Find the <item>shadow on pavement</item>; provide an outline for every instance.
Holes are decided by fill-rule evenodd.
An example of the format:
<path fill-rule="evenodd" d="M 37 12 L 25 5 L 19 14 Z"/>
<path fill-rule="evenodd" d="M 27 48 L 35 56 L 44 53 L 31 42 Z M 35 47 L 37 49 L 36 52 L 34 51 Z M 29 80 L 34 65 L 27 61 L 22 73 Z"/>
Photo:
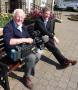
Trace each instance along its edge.
<path fill-rule="evenodd" d="M 43 61 L 47 63 L 55 66 L 56 68 L 56 69 L 60 70 L 66 68 L 62 66 L 58 63 L 54 61 L 43 55 L 42 54 L 41 61 Z"/>

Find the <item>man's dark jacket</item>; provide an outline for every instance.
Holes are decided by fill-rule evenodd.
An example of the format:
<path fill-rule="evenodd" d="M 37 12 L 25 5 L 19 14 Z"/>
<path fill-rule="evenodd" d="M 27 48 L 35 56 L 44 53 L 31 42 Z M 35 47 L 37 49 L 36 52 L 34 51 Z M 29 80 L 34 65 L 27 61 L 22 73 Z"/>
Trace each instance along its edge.
<path fill-rule="evenodd" d="M 45 28 L 45 26 L 43 17 L 42 16 L 38 18 L 37 18 L 35 22 L 34 28 L 36 29 L 34 30 L 39 30 L 40 31 L 42 35 L 47 35 L 52 38 L 53 38 L 54 34 L 55 36 L 54 30 L 55 26 L 55 22 L 59 22 L 57 19 L 53 18 L 49 18 L 47 24 Z"/>
<path fill-rule="evenodd" d="M 18 38 L 16 39 L 21 38 L 25 38 L 29 37 L 29 35 L 27 31 L 27 27 L 23 26 L 22 27 L 23 32 L 22 30 L 22 32 L 16 28 L 13 20 L 12 20 L 4 27 L 3 32 L 3 37 L 5 45 L 5 49 L 7 50 L 11 50 L 11 49 L 16 47 L 14 45 L 10 45 L 9 43 L 11 38 Z"/>

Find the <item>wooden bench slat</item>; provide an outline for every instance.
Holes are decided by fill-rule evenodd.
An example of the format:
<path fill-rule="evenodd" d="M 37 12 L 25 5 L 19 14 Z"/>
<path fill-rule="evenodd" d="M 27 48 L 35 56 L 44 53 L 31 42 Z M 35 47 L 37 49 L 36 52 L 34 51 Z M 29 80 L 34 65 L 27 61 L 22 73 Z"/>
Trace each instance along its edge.
<path fill-rule="evenodd" d="M 18 67 L 20 66 L 21 62 L 19 62 L 15 63 L 13 66 L 13 64 L 9 66 L 9 73 L 13 71 Z"/>

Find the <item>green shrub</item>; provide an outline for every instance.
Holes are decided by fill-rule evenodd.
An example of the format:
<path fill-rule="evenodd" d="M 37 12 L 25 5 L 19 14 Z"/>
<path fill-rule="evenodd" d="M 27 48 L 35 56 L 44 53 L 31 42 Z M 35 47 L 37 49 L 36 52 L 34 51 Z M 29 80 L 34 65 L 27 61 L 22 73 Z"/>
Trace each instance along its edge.
<path fill-rule="evenodd" d="M 12 16 L 12 14 L 8 13 L 0 13 L 0 28 L 4 27 L 6 23 L 7 23 L 11 20 Z"/>

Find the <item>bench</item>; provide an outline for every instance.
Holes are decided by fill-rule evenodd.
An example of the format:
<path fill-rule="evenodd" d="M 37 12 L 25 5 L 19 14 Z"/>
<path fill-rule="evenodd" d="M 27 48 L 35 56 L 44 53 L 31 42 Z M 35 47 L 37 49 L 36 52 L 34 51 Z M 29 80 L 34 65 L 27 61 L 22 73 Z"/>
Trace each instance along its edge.
<path fill-rule="evenodd" d="M 10 90 L 8 78 L 8 75 L 10 75 L 12 71 L 16 70 L 21 64 L 22 67 L 22 63 L 23 62 L 19 61 L 14 62 L 8 58 L 6 53 L 4 49 L 3 35 L 3 29 L 0 29 L 0 84 L 4 89 L 5 90 Z"/>

